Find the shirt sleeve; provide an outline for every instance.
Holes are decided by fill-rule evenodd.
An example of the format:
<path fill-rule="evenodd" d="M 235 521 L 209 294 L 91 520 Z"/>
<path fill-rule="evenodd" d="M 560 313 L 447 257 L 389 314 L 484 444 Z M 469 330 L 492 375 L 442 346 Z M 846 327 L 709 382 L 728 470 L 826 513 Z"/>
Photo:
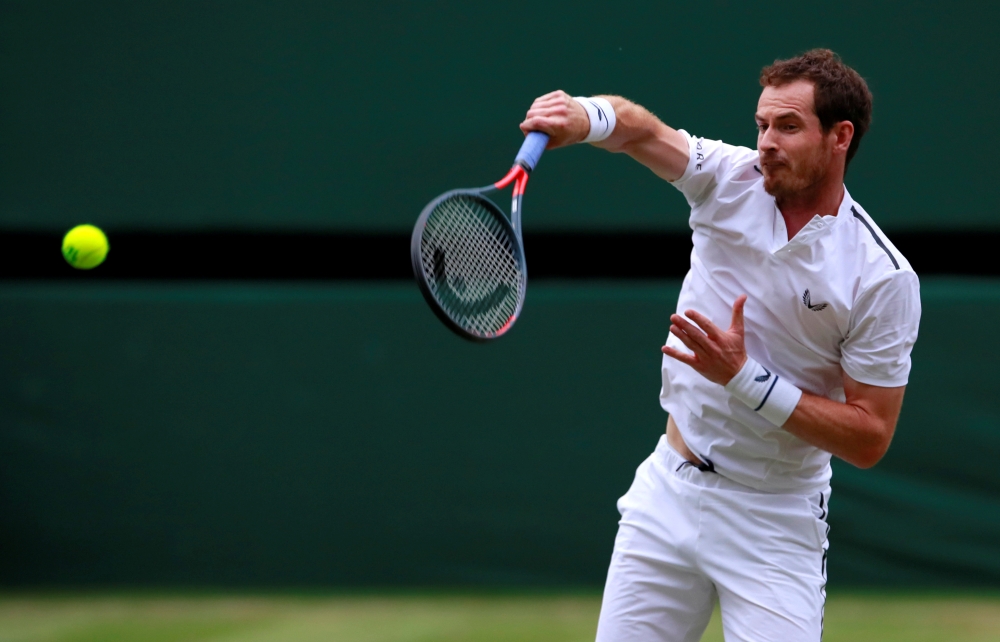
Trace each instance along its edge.
<path fill-rule="evenodd" d="M 684 195 L 692 209 L 696 208 L 711 197 L 718 187 L 731 180 L 736 172 L 744 168 L 750 169 L 750 165 L 757 160 L 759 156 L 757 151 L 748 148 L 726 144 L 720 141 L 693 137 L 684 130 L 679 130 L 689 141 L 689 162 L 683 175 L 671 183 Z"/>
<path fill-rule="evenodd" d="M 841 347 L 841 365 L 847 375 L 862 383 L 884 387 L 906 386 L 911 365 L 910 354 L 917 337 L 921 311 L 918 277 L 910 270 L 898 270 L 888 273 L 859 296 L 852 313 L 851 330 Z"/>

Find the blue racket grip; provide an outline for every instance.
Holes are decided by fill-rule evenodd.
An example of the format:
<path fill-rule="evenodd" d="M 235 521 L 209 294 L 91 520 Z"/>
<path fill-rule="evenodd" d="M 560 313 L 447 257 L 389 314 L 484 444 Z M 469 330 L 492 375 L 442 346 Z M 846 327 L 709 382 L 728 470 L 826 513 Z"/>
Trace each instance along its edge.
<path fill-rule="evenodd" d="M 521 164 L 529 173 L 534 169 L 546 147 L 550 137 L 544 133 L 535 131 L 527 134 L 523 143 L 515 159 L 515 164 Z"/>

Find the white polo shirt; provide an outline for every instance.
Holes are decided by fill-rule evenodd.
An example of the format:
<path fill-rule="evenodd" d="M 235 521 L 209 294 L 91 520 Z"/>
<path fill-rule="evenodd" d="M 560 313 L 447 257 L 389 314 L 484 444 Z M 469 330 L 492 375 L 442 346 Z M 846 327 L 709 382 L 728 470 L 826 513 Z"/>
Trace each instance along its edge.
<path fill-rule="evenodd" d="M 694 249 L 678 302 L 677 313 L 694 308 L 723 329 L 730 327 L 733 303 L 741 293 L 749 295 L 745 308 L 746 350 L 752 358 L 806 392 L 845 402 L 842 371 L 859 382 L 887 388 L 906 385 L 921 311 L 918 278 L 906 260 L 846 191 L 837 216 L 815 216 L 791 241 L 773 197 L 764 191 L 758 151 L 693 137 L 682 131 L 690 143 L 690 160 L 684 174 L 673 183 L 690 202 Z M 779 492 L 810 492 L 826 486 L 831 476 L 830 454 L 771 424 L 724 390 L 681 362 L 663 356 L 661 405 L 674 419 L 688 447 L 702 460 L 711 461 L 717 473 L 759 490 Z M 671 334 L 666 344 L 683 351 L 688 349 Z"/>

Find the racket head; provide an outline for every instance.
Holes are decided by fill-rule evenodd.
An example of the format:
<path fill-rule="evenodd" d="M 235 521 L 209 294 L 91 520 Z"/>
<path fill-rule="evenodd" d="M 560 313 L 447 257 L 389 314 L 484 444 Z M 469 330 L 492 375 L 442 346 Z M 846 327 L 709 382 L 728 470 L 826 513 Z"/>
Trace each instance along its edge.
<path fill-rule="evenodd" d="M 411 258 L 415 276 L 421 292 L 434 312 L 447 327 L 465 339 L 482 342 L 498 338 L 507 332 L 520 314 L 526 293 L 527 275 L 526 264 L 521 240 L 499 207 L 478 190 L 454 190 L 438 196 L 424 208 L 414 228 L 411 240 Z"/>

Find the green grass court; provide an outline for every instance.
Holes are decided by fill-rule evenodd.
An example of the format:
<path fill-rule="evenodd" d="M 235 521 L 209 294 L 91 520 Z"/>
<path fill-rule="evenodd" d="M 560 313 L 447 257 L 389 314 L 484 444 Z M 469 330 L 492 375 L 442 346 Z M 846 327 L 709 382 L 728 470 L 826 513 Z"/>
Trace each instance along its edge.
<path fill-rule="evenodd" d="M 599 595 L 442 596 L 146 596 L 80 595 L 0 596 L 0 642 L 198 642 L 205 641 L 288 642 L 337 641 L 366 642 L 583 642 L 593 640 L 599 606 Z M 977 642 L 1000 641 L 1000 596 L 948 596 L 865 594 L 837 594 L 828 600 L 825 642 Z M 723 641 L 717 612 L 703 642 Z"/>

